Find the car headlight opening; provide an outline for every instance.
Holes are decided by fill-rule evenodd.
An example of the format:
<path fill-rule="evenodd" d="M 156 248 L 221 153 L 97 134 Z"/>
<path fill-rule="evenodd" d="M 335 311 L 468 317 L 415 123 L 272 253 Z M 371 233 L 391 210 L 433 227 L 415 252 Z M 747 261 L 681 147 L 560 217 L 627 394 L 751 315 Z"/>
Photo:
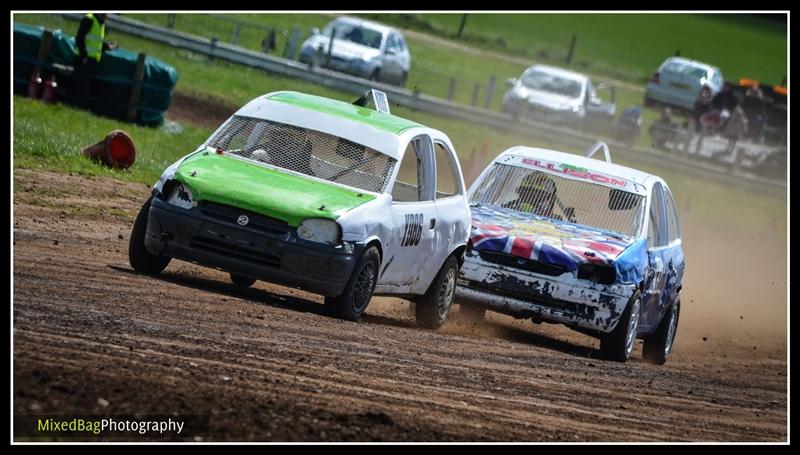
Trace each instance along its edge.
<path fill-rule="evenodd" d="M 167 200 L 168 203 L 175 206 L 187 209 L 193 208 L 197 206 L 197 201 L 194 200 L 192 193 L 188 186 L 182 183 L 178 183 L 173 185 L 169 192 Z"/>
<path fill-rule="evenodd" d="M 339 224 L 333 220 L 320 218 L 311 218 L 305 220 L 300 223 L 297 229 L 297 234 L 300 239 L 320 243 L 331 245 L 338 245 L 341 241 L 341 228 Z"/>

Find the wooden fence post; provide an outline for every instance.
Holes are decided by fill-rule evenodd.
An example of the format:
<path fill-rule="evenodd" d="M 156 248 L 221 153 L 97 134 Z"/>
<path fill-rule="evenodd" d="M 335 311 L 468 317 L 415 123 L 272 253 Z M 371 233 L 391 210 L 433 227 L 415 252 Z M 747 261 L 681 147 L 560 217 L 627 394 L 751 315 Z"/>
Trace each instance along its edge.
<path fill-rule="evenodd" d="M 129 122 L 134 122 L 135 120 L 139 102 L 144 72 L 146 54 L 142 53 L 139 53 L 132 79 L 133 85 L 128 103 L 127 111 L 127 115 L 126 117 Z"/>
<path fill-rule="evenodd" d="M 495 75 L 491 75 L 488 83 L 487 90 L 486 98 L 484 106 L 485 109 L 490 109 L 493 100 L 495 87 L 496 79 Z"/>
<path fill-rule="evenodd" d="M 576 43 L 576 35 L 573 35 L 571 41 L 568 53 L 566 60 L 566 65 L 569 66 L 573 57 Z"/>

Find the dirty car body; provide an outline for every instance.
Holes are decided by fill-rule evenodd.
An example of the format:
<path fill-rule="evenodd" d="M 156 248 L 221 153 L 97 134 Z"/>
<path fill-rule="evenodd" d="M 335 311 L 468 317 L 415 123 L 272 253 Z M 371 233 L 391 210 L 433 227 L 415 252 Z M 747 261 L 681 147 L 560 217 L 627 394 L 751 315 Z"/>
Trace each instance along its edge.
<path fill-rule="evenodd" d="M 461 254 L 467 242 L 469 214 L 461 173 L 452 143 L 442 132 L 382 112 L 334 100 L 293 92 L 275 92 L 256 98 L 239 110 L 196 150 L 168 167 L 154 186 L 143 242 L 149 254 L 161 257 L 176 258 L 218 268 L 249 280 L 262 280 L 295 287 L 331 297 L 343 294 L 365 250 L 372 248 L 380 253 L 379 266 L 368 284 L 381 293 L 423 295 L 447 256 Z M 408 153 L 428 167 L 419 173 L 434 179 L 434 145 L 442 149 L 451 166 L 458 191 L 449 198 L 430 197 L 413 205 L 396 201 L 400 164 Z M 417 186 L 432 192 L 435 184 L 426 182 Z"/>
<path fill-rule="evenodd" d="M 615 329 L 632 298 L 641 294 L 641 306 L 637 336 L 646 336 L 656 331 L 663 316 L 680 291 L 684 264 L 674 203 L 666 183 L 656 176 L 597 160 L 556 151 L 525 147 L 513 147 L 500 155 L 486 168 L 469 190 L 472 219 L 470 240 L 457 292 L 460 304 L 480 306 L 517 317 L 565 324 L 577 330 L 602 337 Z M 553 183 L 551 193 L 527 193 L 526 182 L 532 175 Z"/>

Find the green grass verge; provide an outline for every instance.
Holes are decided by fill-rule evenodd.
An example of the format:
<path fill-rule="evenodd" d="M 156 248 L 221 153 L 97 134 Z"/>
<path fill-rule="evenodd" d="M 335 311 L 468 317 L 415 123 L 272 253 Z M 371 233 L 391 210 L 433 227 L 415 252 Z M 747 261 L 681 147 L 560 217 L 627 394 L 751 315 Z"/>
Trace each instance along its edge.
<path fill-rule="evenodd" d="M 143 127 L 95 116 L 88 112 L 79 110 L 63 105 L 47 105 L 39 101 L 16 96 L 13 100 L 14 119 L 13 124 L 13 158 L 15 168 L 23 168 L 75 173 L 83 175 L 107 176 L 129 181 L 153 184 L 167 166 L 182 156 L 192 151 L 210 135 L 211 130 L 168 124 L 158 129 Z M 113 129 L 122 129 L 129 133 L 136 143 L 137 153 L 135 164 L 128 170 L 118 170 L 99 165 L 81 154 L 81 148 L 99 142 Z"/>

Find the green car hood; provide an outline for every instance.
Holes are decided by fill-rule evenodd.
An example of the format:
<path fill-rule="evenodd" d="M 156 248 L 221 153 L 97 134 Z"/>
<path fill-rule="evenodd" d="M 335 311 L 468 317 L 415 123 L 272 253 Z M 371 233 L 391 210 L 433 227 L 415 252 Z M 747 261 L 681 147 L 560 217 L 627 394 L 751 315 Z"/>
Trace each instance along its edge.
<path fill-rule="evenodd" d="M 174 178 L 190 187 L 194 200 L 214 202 L 240 208 L 282 220 L 295 228 L 306 218 L 325 218 L 335 220 L 349 210 L 374 199 L 374 195 L 276 170 L 228 156 L 204 152 L 188 158 L 177 168 Z"/>

